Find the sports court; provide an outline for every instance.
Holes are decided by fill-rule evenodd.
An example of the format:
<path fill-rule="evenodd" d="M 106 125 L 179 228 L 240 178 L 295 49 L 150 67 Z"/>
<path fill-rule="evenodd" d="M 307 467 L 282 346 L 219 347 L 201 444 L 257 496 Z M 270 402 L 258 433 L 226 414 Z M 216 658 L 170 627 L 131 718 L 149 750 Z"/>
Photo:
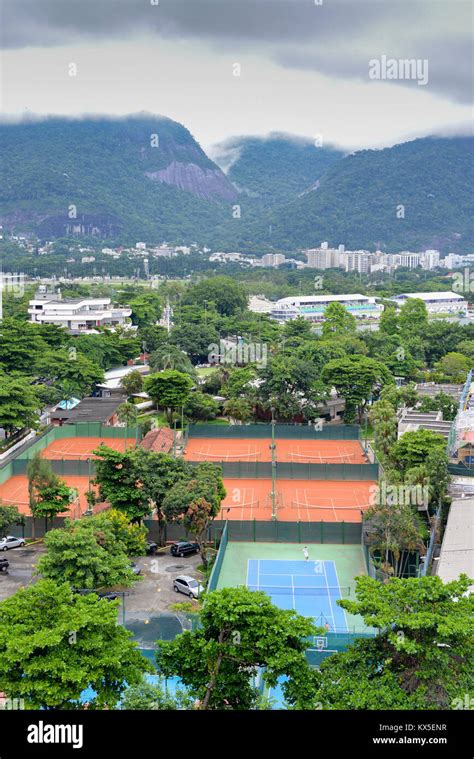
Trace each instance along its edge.
<path fill-rule="evenodd" d="M 136 446 L 136 438 L 75 437 L 68 437 L 66 438 L 60 438 L 51 442 L 48 446 L 43 449 L 41 454 L 43 458 L 50 460 L 59 460 L 63 459 L 72 460 L 84 460 L 98 458 L 92 453 L 101 443 L 117 451 L 123 452 L 128 448 Z"/>
<path fill-rule="evenodd" d="M 350 596 L 350 588 L 340 588 L 335 562 L 331 560 L 292 560 L 248 559 L 246 586 L 251 590 L 261 590 L 271 597 L 273 603 L 283 609 L 294 609 L 301 615 L 309 617 L 315 616 L 315 611 L 326 619 L 331 630 L 348 631 L 345 611 L 337 604 L 337 600 Z"/>
<path fill-rule="evenodd" d="M 5 505 L 16 505 L 21 514 L 29 516 L 28 480 L 26 475 L 14 475 L 0 485 L 0 501 Z M 66 475 L 61 477 L 69 487 L 73 488 L 77 491 L 80 503 L 72 504 L 69 512 L 63 514 L 77 519 L 87 508 L 87 502 L 84 494 L 89 490 L 89 478 L 85 476 L 78 476 Z"/>
<path fill-rule="evenodd" d="M 343 463 L 348 464 L 361 464 L 368 463 L 367 457 L 359 440 L 328 440 L 306 439 L 302 440 L 277 438 L 276 443 L 275 455 L 277 461 L 298 463 L 331 464 Z M 248 438 L 210 438 L 192 437 L 188 439 L 184 453 L 184 459 L 191 461 L 229 461 L 268 462 L 272 461 L 271 438 L 254 439 Z"/>
<path fill-rule="evenodd" d="M 277 479 L 275 492 L 276 512 L 278 520 L 292 522 L 361 522 L 362 512 L 369 508 L 372 491 L 371 487 L 377 483 L 370 480 L 293 480 Z M 223 479 L 227 494 L 222 503 L 218 518 L 232 520 L 257 520 L 266 521 L 272 519 L 272 501 L 271 497 L 272 483 L 270 479 Z"/>
<path fill-rule="evenodd" d="M 262 590 L 270 596 L 274 604 L 284 609 L 294 609 L 302 615 L 314 618 L 316 624 L 323 626 L 330 632 L 347 632 L 362 631 L 367 629 L 362 618 L 349 613 L 338 607 L 337 600 L 344 598 L 354 599 L 355 577 L 367 573 L 361 545 L 308 544 L 309 561 L 304 560 L 302 544 L 291 543 L 243 542 L 228 541 L 216 589 L 245 585 L 253 590 Z"/>

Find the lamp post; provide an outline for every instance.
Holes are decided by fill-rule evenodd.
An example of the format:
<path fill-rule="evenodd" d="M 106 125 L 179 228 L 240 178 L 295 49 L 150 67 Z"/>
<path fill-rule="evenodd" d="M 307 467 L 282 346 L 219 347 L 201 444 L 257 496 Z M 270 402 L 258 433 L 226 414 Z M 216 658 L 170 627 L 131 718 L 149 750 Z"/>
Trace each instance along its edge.
<path fill-rule="evenodd" d="M 272 464 L 271 470 L 272 474 L 272 488 L 271 492 L 272 510 L 272 520 L 276 520 L 277 516 L 276 511 L 276 493 L 275 489 L 276 479 L 276 454 L 275 431 L 275 415 L 274 417 L 275 410 L 273 406 L 270 408 L 272 416 L 271 424 L 272 436 L 272 441 L 270 447 L 272 460 L 271 464 Z"/>

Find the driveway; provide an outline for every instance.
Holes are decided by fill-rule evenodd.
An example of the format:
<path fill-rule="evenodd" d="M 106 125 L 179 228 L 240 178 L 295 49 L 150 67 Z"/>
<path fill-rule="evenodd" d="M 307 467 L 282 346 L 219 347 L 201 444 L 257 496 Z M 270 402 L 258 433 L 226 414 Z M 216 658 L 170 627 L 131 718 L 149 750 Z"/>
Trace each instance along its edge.
<path fill-rule="evenodd" d="M 172 583 L 174 578 L 182 573 L 203 580 L 202 574 L 196 570 L 201 561 L 199 554 L 184 558 L 172 557 L 167 549 L 167 553 L 133 559 L 142 571 L 142 578 L 129 591 L 129 595 L 124 596 L 125 614 L 122 604 L 119 611 L 119 618 L 132 634 L 133 638 L 142 649 L 155 649 L 157 639 L 171 640 L 185 629 L 190 629 L 189 620 L 185 614 L 171 610 L 171 605 L 180 602 L 186 602 L 190 600 L 187 596 L 174 592 Z"/>
<path fill-rule="evenodd" d="M 172 604 L 189 600 L 188 597 L 174 592 L 172 582 L 175 577 L 182 574 L 190 575 L 202 581 L 204 576 L 196 569 L 202 562 L 200 553 L 183 558 L 170 556 L 169 547 L 165 553 L 150 556 L 134 558 L 133 560 L 140 568 L 142 572 L 142 578 L 129 589 L 130 595 L 125 598 L 126 612 L 159 612 L 168 610 Z"/>
<path fill-rule="evenodd" d="M 37 581 L 38 577 L 33 577 L 33 570 L 39 558 L 44 551 L 44 544 L 38 543 L 22 548 L 17 548 L 1 552 L 0 556 L 7 559 L 9 562 L 8 572 L 0 572 L 0 601 L 5 599 L 17 592 L 18 589 L 29 584 L 32 581 Z"/>

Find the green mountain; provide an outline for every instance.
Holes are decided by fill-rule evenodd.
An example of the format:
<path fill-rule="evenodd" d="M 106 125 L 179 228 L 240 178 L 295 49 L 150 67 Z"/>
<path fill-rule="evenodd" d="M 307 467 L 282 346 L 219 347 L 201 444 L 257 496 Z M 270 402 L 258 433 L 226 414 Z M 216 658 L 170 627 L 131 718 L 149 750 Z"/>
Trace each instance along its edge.
<path fill-rule="evenodd" d="M 63 238 L 72 235 L 105 239 L 127 244 L 142 240 L 151 243 L 201 243 L 216 248 L 263 253 L 272 250 L 293 251 L 328 241 L 331 245 L 392 251 L 437 248 L 444 252 L 473 251 L 474 245 L 472 198 L 474 194 L 473 159 L 474 137 L 423 138 L 381 150 L 364 150 L 346 156 L 331 147 L 317 148 L 310 142 L 277 134 L 266 138 L 234 138 L 215 150 L 216 160 L 227 172 L 209 158 L 183 125 L 162 117 L 142 115 L 119 119 L 95 118 L 73 119 L 56 118 L 0 125 L 0 140 L 3 150 L 0 190 L 0 222 L 8 232 L 34 232 L 42 239 Z"/>
<path fill-rule="evenodd" d="M 282 134 L 273 134 L 265 138 L 251 137 L 233 138 L 216 146 L 213 152 L 214 159 L 226 172 L 228 177 L 241 194 L 267 205 L 289 202 L 301 194 L 310 190 L 328 168 L 343 157 L 344 153 L 331 147 L 318 147 L 310 140 Z"/>
<path fill-rule="evenodd" d="M 170 119 L 148 116 L 135 116 L 122 119 L 92 118 L 77 119 L 51 118 L 45 120 L 0 125 L 0 140 L 3 147 L 3 179 L 0 192 L 0 220 L 7 230 L 34 231 L 42 238 L 60 237 L 72 234 L 114 238 L 126 240 L 173 241 L 195 241 L 207 236 L 216 224 L 230 214 L 229 207 L 238 194 L 220 169 L 211 161 L 186 129 Z"/>
<path fill-rule="evenodd" d="M 388 251 L 436 249 L 447 252 L 468 252 L 474 249 L 474 218 L 472 201 L 474 196 L 474 137 L 457 137 L 453 138 L 423 138 L 381 150 L 365 150 L 349 155 L 333 164 L 322 176 L 316 188 L 291 202 L 275 209 L 249 232 L 252 237 L 270 239 L 268 231 L 271 224 L 271 242 L 277 248 L 313 247 L 325 239 L 332 245 L 343 243 L 348 249 L 366 248 L 372 250 L 379 248 Z"/>

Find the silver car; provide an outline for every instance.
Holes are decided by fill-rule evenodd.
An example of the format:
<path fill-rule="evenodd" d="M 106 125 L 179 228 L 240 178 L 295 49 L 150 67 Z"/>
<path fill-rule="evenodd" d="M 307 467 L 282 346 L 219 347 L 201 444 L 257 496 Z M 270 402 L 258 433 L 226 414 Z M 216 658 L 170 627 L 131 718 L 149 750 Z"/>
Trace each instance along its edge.
<path fill-rule="evenodd" d="M 204 588 L 197 580 L 190 576 L 183 575 L 174 579 L 173 584 L 174 591 L 182 593 L 194 599 L 199 597 L 204 592 Z"/>
<path fill-rule="evenodd" d="M 25 547 L 25 539 L 19 538 L 12 536 L 7 536 L 0 539 L 0 551 L 5 551 L 13 548 L 20 547 Z"/>

